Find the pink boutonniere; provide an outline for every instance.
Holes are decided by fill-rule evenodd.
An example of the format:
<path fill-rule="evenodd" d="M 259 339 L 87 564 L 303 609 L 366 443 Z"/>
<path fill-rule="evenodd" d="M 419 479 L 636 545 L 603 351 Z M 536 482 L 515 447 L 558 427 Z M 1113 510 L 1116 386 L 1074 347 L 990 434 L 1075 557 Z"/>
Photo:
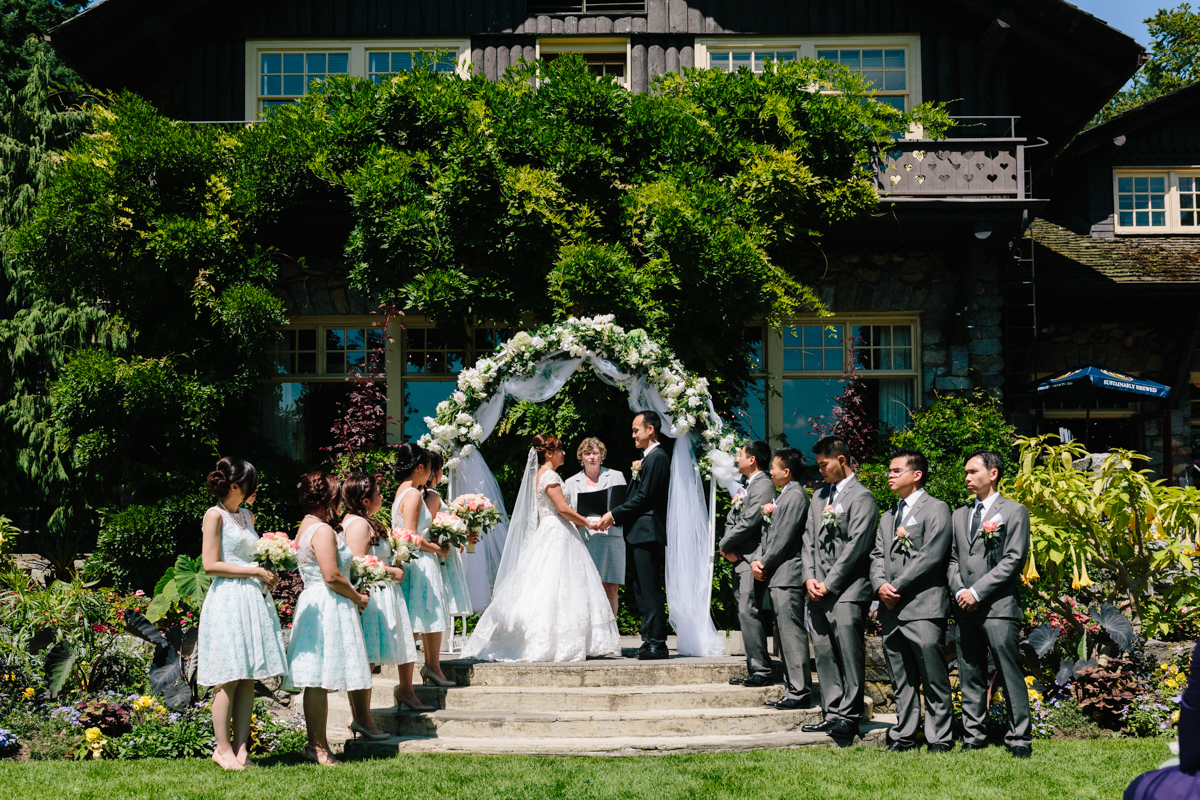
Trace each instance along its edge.
<path fill-rule="evenodd" d="M 772 514 L 775 509 L 775 503 L 766 503 L 761 508 L 762 516 L 767 523 L 770 523 Z"/>
<path fill-rule="evenodd" d="M 736 493 L 732 499 L 731 506 L 734 511 L 740 511 L 744 500 L 746 496 L 745 490 L 741 490 Z"/>
<path fill-rule="evenodd" d="M 911 540 L 905 527 L 903 526 L 898 526 L 895 531 L 896 541 L 901 551 L 905 553 L 909 552 L 912 546 Z"/>
<path fill-rule="evenodd" d="M 980 528 L 983 539 L 987 542 L 990 542 L 998 536 L 1003 527 L 1003 522 L 996 519 L 992 519 L 982 523 Z"/>

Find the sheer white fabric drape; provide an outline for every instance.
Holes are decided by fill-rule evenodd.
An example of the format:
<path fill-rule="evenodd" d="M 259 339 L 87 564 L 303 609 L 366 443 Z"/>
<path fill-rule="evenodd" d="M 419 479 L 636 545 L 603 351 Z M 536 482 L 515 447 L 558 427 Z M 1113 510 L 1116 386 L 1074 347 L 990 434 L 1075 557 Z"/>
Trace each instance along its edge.
<path fill-rule="evenodd" d="M 724 653 L 724 641 L 713 625 L 710 610 L 714 547 L 708 524 L 709 515 L 690 434 L 678 437 L 672 433 L 673 422 L 668 406 L 656 389 L 644 379 L 622 372 L 614 363 L 593 355 L 580 358 L 557 353 L 540 362 L 531 377 L 507 379 L 475 415 L 484 432 L 481 442 L 491 435 L 502 414 L 506 397 L 540 403 L 555 395 L 582 364 L 588 362 L 605 382 L 628 391 L 631 411 L 654 410 L 664 419 L 663 434 L 674 439 L 667 521 L 666 589 L 671 623 L 677 635 L 677 651 L 684 656 L 718 656 Z M 483 539 L 477 553 L 464 555 L 473 606 L 479 611 L 490 603 L 490 592 L 508 555 L 504 552 L 509 526 L 501 524 Z M 497 483 L 481 454 L 473 447 L 451 472 L 453 493 L 474 492 L 485 494 L 503 512 L 504 507 Z M 713 419 L 717 418 L 709 402 L 708 412 Z M 486 583 L 488 594 L 482 597 Z"/>

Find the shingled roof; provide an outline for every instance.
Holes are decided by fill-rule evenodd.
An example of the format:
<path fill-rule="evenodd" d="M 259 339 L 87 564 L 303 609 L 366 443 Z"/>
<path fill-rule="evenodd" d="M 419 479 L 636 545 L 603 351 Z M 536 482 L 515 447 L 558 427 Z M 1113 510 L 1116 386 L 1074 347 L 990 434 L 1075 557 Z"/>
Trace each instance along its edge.
<path fill-rule="evenodd" d="M 1078 233 L 1046 219 L 1036 219 L 1033 224 L 1039 282 L 1142 285 L 1153 284 L 1200 284 L 1200 238 L 1187 236 L 1124 237 L 1101 239 Z"/>

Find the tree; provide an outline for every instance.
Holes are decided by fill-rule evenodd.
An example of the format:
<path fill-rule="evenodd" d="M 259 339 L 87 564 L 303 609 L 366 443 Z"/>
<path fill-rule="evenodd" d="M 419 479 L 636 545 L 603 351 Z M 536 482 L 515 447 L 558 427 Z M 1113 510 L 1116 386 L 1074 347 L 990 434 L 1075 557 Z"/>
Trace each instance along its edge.
<path fill-rule="evenodd" d="M 1200 79 L 1200 12 L 1194 12 L 1188 2 L 1171 9 L 1159 9 L 1155 15 L 1145 20 L 1151 35 L 1149 58 L 1132 80 L 1130 85 L 1115 95 L 1093 121 L 1093 125 L 1104 122 L 1125 111 Z"/>

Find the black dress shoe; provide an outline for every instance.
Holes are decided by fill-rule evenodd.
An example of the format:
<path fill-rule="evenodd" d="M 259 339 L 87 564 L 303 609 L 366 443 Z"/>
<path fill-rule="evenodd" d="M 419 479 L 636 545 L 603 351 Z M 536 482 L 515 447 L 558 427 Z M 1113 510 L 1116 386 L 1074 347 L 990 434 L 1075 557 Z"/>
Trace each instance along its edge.
<path fill-rule="evenodd" d="M 843 720 L 839 720 L 835 726 L 828 731 L 828 735 L 835 738 L 851 738 L 859 734 L 859 725 Z"/>
<path fill-rule="evenodd" d="M 979 744 L 964 742 L 961 747 L 961 751 L 978 751 L 986 749 L 987 743 Z"/>
<path fill-rule="evenodd" d="M 644 652 L 639 652 L 638 660 L 660 660 L 669 658 L 669 650 L 665 647 L 652 647 Z"/>
<path fill-rule="evenodd" d="M 749 687 L 756 688 L 766 686 L 774 685 L 775 681 L 769 677 L 757 674 L 748 676 L 742 681 L 742 685 Z"/>
<path fill-rule="evenodd" d="M 903 752 L 917 749 L 919 747 L 919 743 L 915 742 L 907 742 L 893 741 L 888 744 L 887 750 L 890 752 Z"/>
<path fill-rule="evenodd" d="M 744 677 L 733 677 L 729 679 L 729 685 L 743 685 L 746 678 Z"/>
<path fill-rule="evenodd" d="M 797 710 L 808 709 L 812 707 L 811 701 L 804 701 L 793 699 L 784 699 L 779 701 L 765 703 L 764 705 L 773 707 L 779 710 Z"/>
<path fill-rule="evenodd" d="M 927 749 L 929 752 L 940 753 L 950 753 L 953 749 L 953 745 L 950 743 L 936 743 L 927 745 Z"/>
<path fill-rule="evenodd" d="M 813 724 L 809 724 L 801 726 L 801 731 L 808 733 L 826 733 L 838 725 L 837 720 L 827 719 L 819 723 Z"/>
<path fill-rule="evenodd" d="M 1025 746 L 1015 746 L 1010 749 L 1011 755 L 1015 758 L 1030 758 L 1032 755 L 1031 747 Z"/>

